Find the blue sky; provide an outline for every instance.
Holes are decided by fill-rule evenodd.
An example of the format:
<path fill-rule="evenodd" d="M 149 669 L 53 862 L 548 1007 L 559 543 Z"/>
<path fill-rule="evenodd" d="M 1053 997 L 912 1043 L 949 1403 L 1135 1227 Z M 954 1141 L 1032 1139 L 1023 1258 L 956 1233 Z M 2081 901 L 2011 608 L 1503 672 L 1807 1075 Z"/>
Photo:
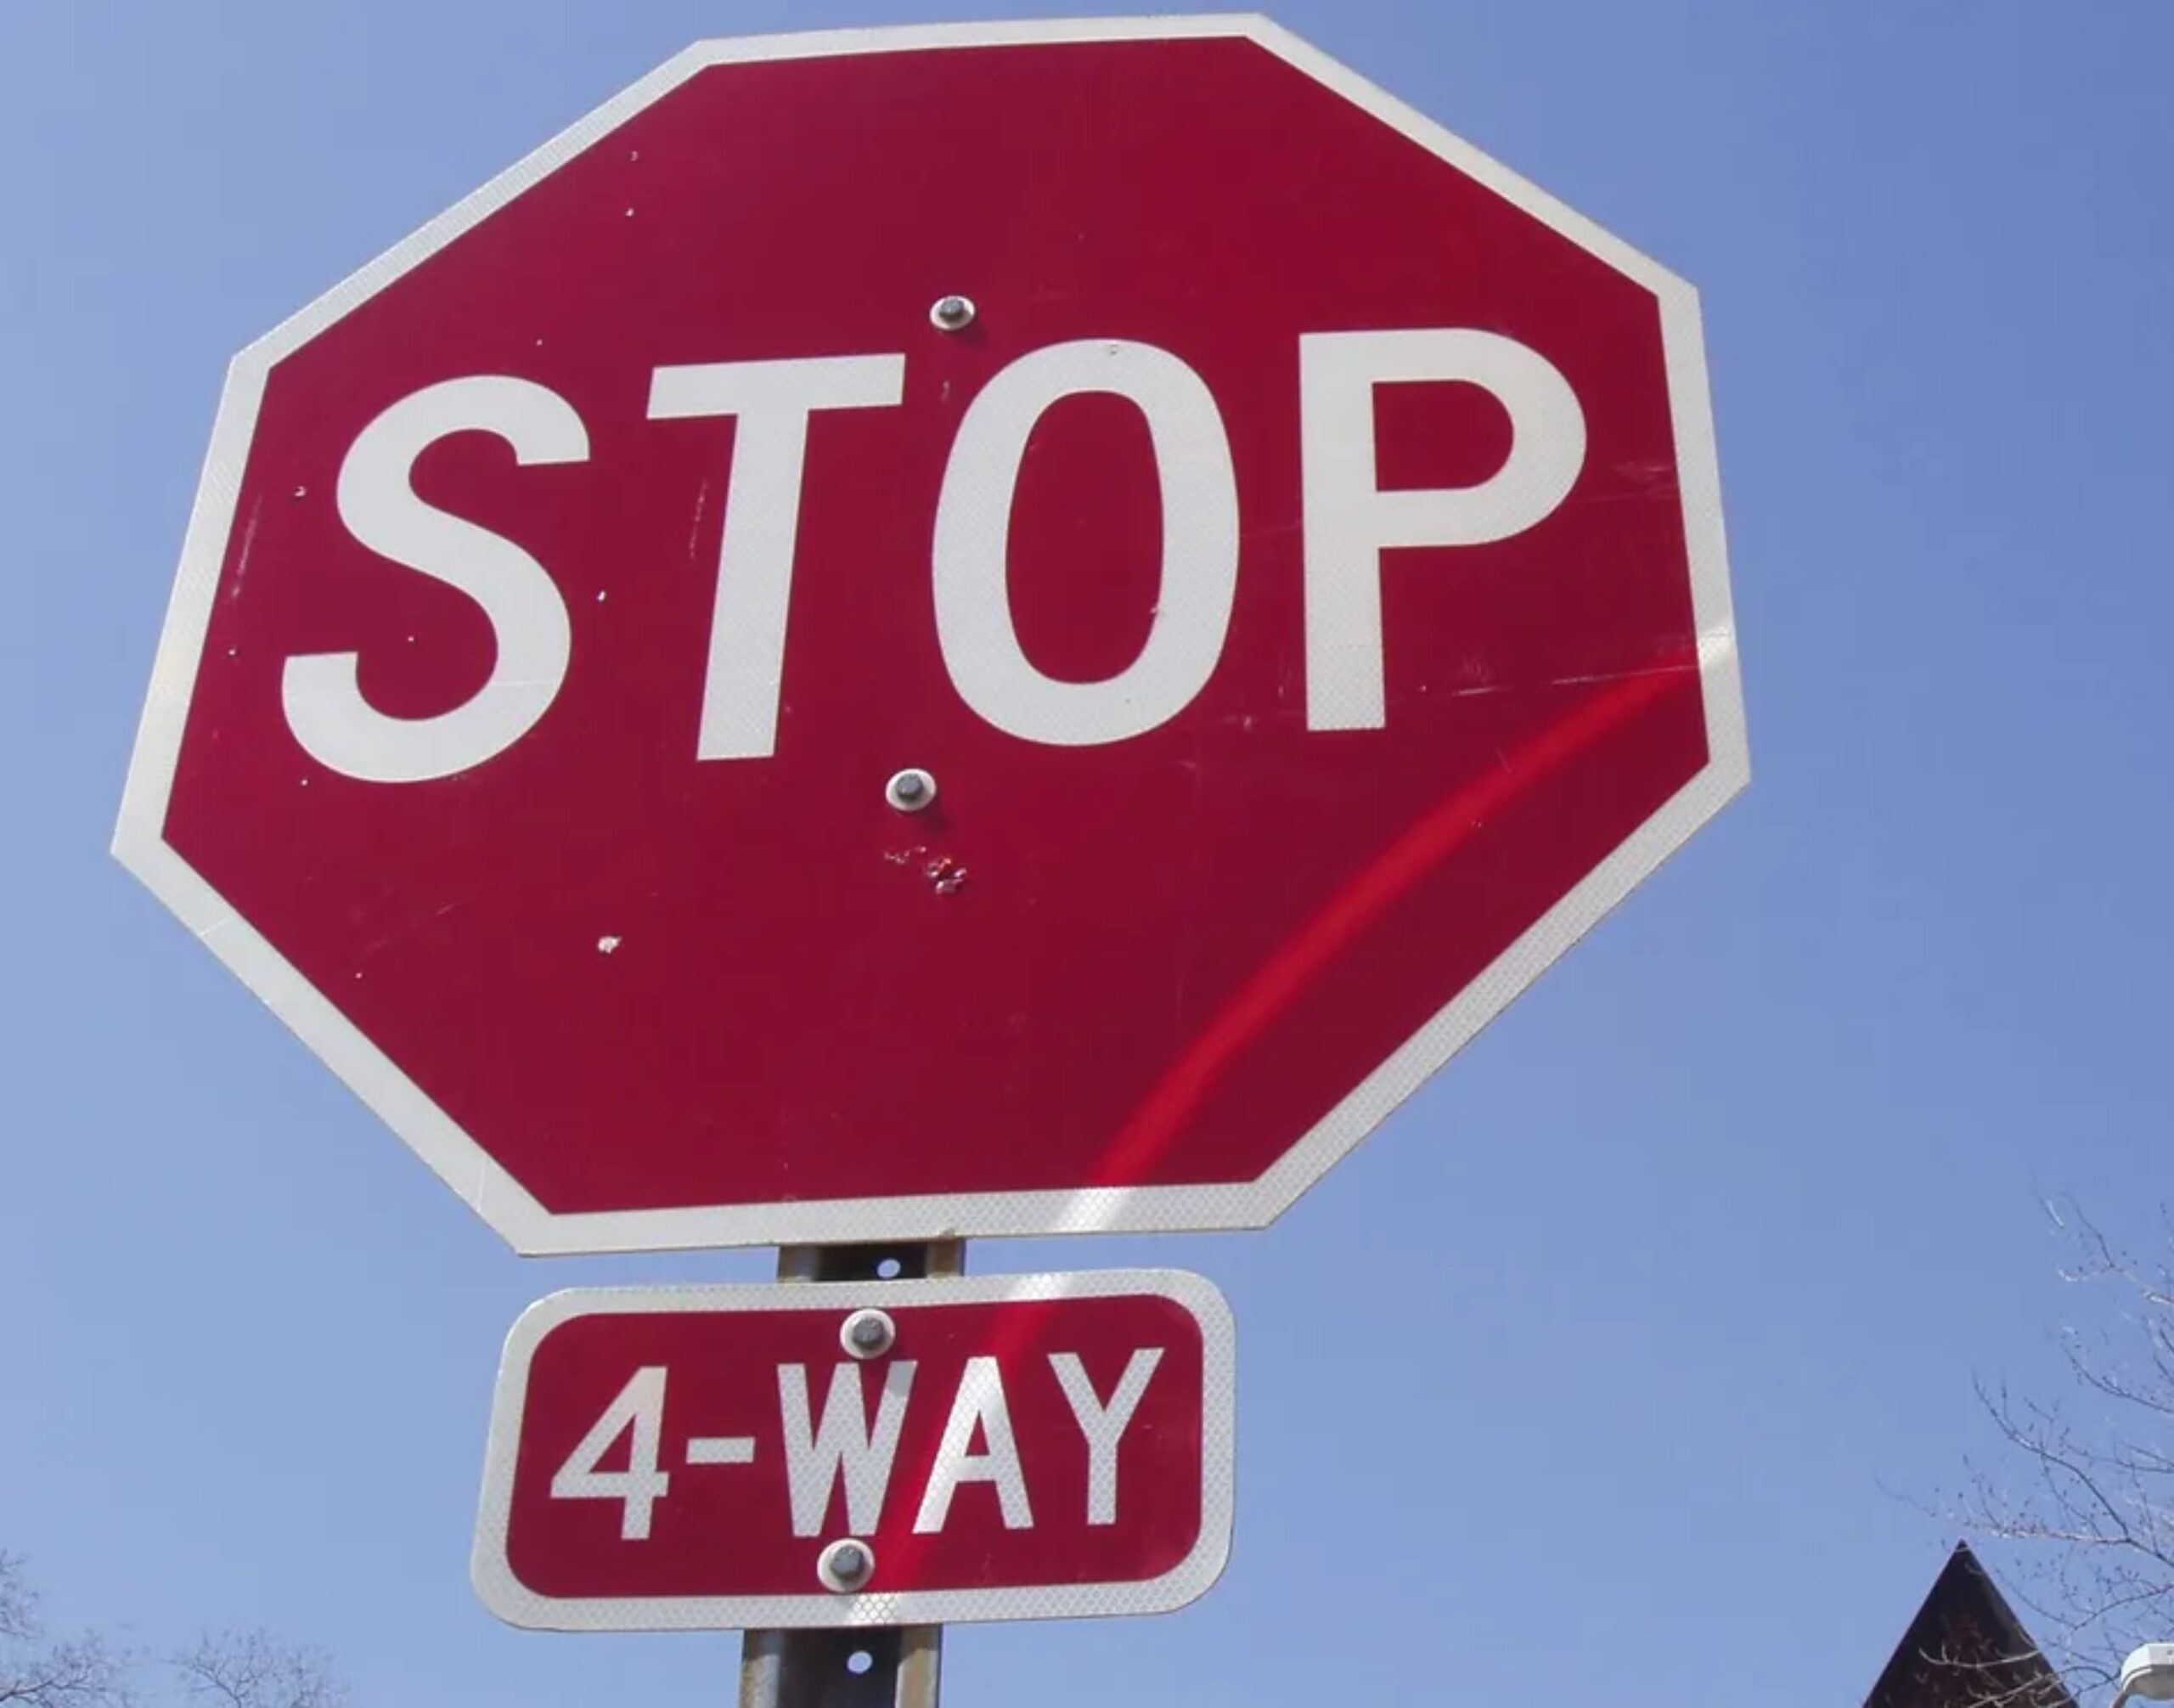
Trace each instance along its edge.
<path fill-rule="evenodd" d="M 2073 1192 L 2120 1232 L 2147 1232 L 2165 1190 L 2168 792 L 2174 271 L 2174 10 L 2155 0 L 2069 5 L 1304 0 L 1279 19 L 1694 281 L 1704 294 L 1754 753 L 1753 789 L 1271 1232 L 1236 1237 L 978 1245 L 977 1270 L 1149 1263 L 1198 1269 L 1225 1288 L 1241 1325 L 1240 1508 L 1231 1570 L 1194 1609 L 1157 1621 L 962 1630 L 948 1652 L 954 1702 L 1527 1700 L 1577 1691 L 1635 1708 L 1723 1695 L 1824 1707 L 1862 1695 L 1955 1533 L 1925 1511 L 1985 1440 L 1969 1394 L 1977 1371 L 2054 1386 L 2050 1330 L 2070 1316 L 2038 1200 Z M 0 511 L 8 521 L 0 679 L 8 786 L 0 874 L 15 898 L 0 989 L 0 1062 L 11 1098 L 0 1208 L 0 1546 L 31 1553 L 54 1614 L 177 1643 L 203 1624 L 262 1622 L 334 1650 L 365 1701 L 482 1705 L 725 1700 L 735 1638 L 545 1638 L 499 1628 L 466 1587 L 466 1547 L 498 1344 L 530 1299 L 575 1282 L 757 1277 L 765 1254 L 524 1262 L 513 1257 L 104 853 L 221 371 L 230 352 L 627 82 L 700 36 L 959 15 L 862 4 L 137 4 L 13 0 L 0 14 Z"/>

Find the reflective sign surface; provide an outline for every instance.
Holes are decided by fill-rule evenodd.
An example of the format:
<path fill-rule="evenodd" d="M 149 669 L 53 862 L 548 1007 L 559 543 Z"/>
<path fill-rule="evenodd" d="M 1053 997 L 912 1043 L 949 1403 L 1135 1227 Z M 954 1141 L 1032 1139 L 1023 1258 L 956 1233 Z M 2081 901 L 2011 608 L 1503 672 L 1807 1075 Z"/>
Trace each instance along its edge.
<path fill-rule="evenodd" d="M 1088 1275 L 564 1293 L 537 1305 L 513 1331 L 500 1379 L 474 1562 L 477 1589 L 494 1612 L 516 1624 L 572 1629 L 869 1625 L 1152 1612 L 1190 1602 L 1214 1581 L 1227 1553 L 1231 1504 L 1233 1345 L 1228 1310 L 1208 1282 L 1181 1273 L 1119 1271 Z"/>
<path fill-rule="evenodd" d="M 117 843 L 122 855 L 501 1232 L 531 1250 L 1263 1223 L 1283 1208 L 1743 784 L 1747 770 L 1695 301 L 1685 285 L 1271 25 L 1218 20 L 797 37 L 696 48 L 359 276 L 238 362 L 189 545 Z"/>

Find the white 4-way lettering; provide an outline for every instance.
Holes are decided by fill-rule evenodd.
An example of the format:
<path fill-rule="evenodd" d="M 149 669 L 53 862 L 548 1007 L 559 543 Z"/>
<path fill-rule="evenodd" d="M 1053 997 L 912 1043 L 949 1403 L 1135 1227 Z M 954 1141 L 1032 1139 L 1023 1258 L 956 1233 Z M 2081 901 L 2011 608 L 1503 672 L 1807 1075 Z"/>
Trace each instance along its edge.
<path fill-rule="evenodd" d="M 813 1403 L 807 1365 L 777 1367 L 780 1438 L 792 1531 L 803 1538 L 822 1535 L 836 1491 L 842 1483 L 847 1529 L 864 1536 L 878 1530 L 918 1369 L 915 1361 L 898 1360 L 881 1368 L 874 1417 L 870 1416 L 860 1362 L 839 1362 L 831 1368 L 819 1418 Z M 633 1373 L 551 1479 L 554 1498 L 617 1502 L 622 1541 L 649 1538 L 656 1505 L 670 1493 L 673 1474 L 662 1466 L 667 1367 L 645 1365 Z M 977 1356 L 966 1362 L 913 1522 L 916 1534 L 943 1531 L 959 1489 L 973 1482 L 991 1484 L 1005 1528 L 1033 1529 L 1035 1514 L 1013 1430 L 1004 1378 L 997 1359 Z M 1114 1525 L 1119 1518 L 1119 1446 L 1163 1355 L 1163 1348 L 1135 1350 L 1107 1399 L 1099 1394 L 1077 1353 L 1051 1353 L 1046 1361 L 1088 1450 L 1082 1512 L 1088 1526 Z M 753 1437 L 695 1436 L 685 1441 L 685 1463 L 695 1467 L 750 1464 L 758 1457 Z M 625 1468 L 607 1471 L 602 1463 L 623 1438 L 627 1443 Z"/>
<path fill-rule="evenodd" d="M 1022 740 L 1061 747 L 1119 742 L 1165 724 L 1193 701 L 1220 662 L 1237 586 L 1240 525 L 1236 477 L 1220 410 L 1205 380 L 1177 355 L 1144 342 L 1097 339 L 1050 345 L 1018 358 L 987 381 L 960 421 L 936 499 L 931 567 L 936 636 L 953 687 L 981 719 Z M 1378 729 L 1385 721 L 1380 578 L 1385 550 L 1483 544 L 1529 530 L 1563 504 L 1585 461 L 1585 418 L 1573 388 L 1547 358 L 1515 340 L 1475 328 L 1307 333 L 1298 340 L 1307 725 L 1313 730 Z M 545 715 L 566 679 L 573 643 L 565 600 L 549 570 L 520 545 L 421 499 L 411 483 L 415 461 L 438 440 L 468 431 L 498 437 L 521 465 L 586 462 L 589 433 L 574 406 L 543 384 L 482 374 L 436 383 L 397 401 L 364 427 L 344 458 L 335 493 L 343 525 L 367 549 L 461 592 L 482 610 L 497 640 L 491 676 L 459 707 L 419 719 L 386 714 L 363 696 L 354 651 L 290 656 L 281 684 L 285 716 L 297 742 L 329 769 L 370 782 L 415 782 L 464 772 L 507 750 Z M 774 753 L 810 422 L 817 414 L 895 407 L 904 397 L 906 358 L 896 353 L 661 366 L 651 374 L 647 415 L 656 421 L 735 421 L 696 751 L 697 760 L 758 759 Z M 1124 669 L 1096 682 L 1060 679 L 1039 671 L 1020 645 L 1007 589 L 1007 551 L 1015 490 L 1031 433 L 1047 411 L 1064 398 L 1093 392 L 1123 397 L 1145 419 L 1157 473 L 1163 521 L 1160 589 L 1142 647 Z M 1512 448 L 1499 471 L 1467 488 L 1383 490 L 1376 463 L 1374 403 L 1382 385 L 1465 382 L 1490 392 L 1510 418 Z M 851 502 L 848 471 L 826 474 L 832 501 Z"/>

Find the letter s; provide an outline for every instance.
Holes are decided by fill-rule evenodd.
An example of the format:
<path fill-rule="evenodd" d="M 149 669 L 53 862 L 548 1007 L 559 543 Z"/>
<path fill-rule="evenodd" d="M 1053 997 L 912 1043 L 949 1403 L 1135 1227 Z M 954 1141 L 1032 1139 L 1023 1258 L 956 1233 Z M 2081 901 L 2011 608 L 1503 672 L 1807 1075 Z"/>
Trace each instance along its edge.
<path fill-rule="evenodd" d="M 589 453 L 585 426 L 570 403 L 545 386 L 509 376 L 479 375 L 430 386 L 392 404 L 361 431 L 342 463 L 335 493 L 341 518 L 354 538 L 370 550 L 463 592 L 482 607 L 493 630 L 498 653 L 490 677 L 470 699 L 449 712 L 417 719 L 391 717 L 372 707 L 358 691 L 356 652 L 299 655 L 286 660 L 282 683 L 283 709 L 294 736 L 312 756 L 335 771 L 369 782 L 408 782 L 442 777 L 476 766 L 507 749 L 544 715 L 564 683 L 572 638 L 565 603 L 549 575 L 532 556 L 504 538 L 422 502 L 411 488 L 413 465 L 428 447 L 453 432 L 486 431 L 507 442 L 521 465 L 583 461 Z"/>

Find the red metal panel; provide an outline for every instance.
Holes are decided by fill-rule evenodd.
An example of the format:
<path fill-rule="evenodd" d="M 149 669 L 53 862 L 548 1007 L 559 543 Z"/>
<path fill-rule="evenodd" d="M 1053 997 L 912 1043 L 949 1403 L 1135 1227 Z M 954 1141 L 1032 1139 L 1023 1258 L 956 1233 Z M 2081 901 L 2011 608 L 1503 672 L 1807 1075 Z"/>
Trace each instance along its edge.
<path fill-rule="evenodd" d="M 501 1384 L 476 1569 L 487 1603 L 517 1623 L 592 1627 L 875 1623 L 1152 1610 L 1191 1599 L 1220 1570 L 1230 1521 L 1231 1352 L 1228 1316 L 1211 1287 L 1189 1276 L 1118 1274 L 571 1294 L 548 1300 L 515 1333 Z M 806 1447 L 824 1423 L 833 1378 L 842 1383 L 856 1429 L 878 1437 L 886 1384 L 901 1387 L 901 1423 L 876 1504 L 854 1513 L 844 1476 L 823 1465 L 813 1507 L 796 1516 L 787 1434 Z M 926 1502 L 962 1386 L 978 1360 L 981 1381 L 994 1380 L 1017 1463 L 1012 1506 L 981 1460 L 1005 1453 L 985 1420 L 960 1440 L 975 1461 L 939 1513 Z M 1117 1424 L 1101 1510 L 1092 1505 L 1090 1436 L 1056 1368 L 1067 1356 Z M 873 1551 L 874 1569 L 850 1595 L 825 1587 L 817 1569 L 825 1547 L 853 1536 Z M 847 1356 L 840 1331 L 851 1311 L 872 1305 L 887 1311 L 897 1331 L 891 1350 L 865 1360 Z M 599 1440 L 590 1435 L 639 1374 L 655 1435 L 645 1447 L 628 1412 Z M 611 1477 L 646 1465 L 663 1479 L 633 1523 Z M 603 1472 L 606 1491 L 583 1493 L 563 1481 L 568 1469 Z M 1120 1387 L 1137 1359 L 1146 1373 L 1124 1416 Z"/>
<path fill-rule="evenodd" d="M 1654 288 L 1507 194 L 1246 34 L 735 59 L 699 69 L 272 363 L 255 419 L 183 713 L 149 869 L 175 854 L 255 935 L 208 935 L 259 986 L 289 967 L 331 1008 L 296 1023 L 502 1228 L 518 1220 L 464 1147 L 501 1167 L 545 1219 L 707 1209 L 763 1212 L 702 1236 L 762 1240 L 1142 1224 L 1158 1191 L 1212 1187 L 1159 1225 L 1243 1225 L 1282 1207 L 1252 1186 L 1310 1138 L 1340 1151 L 1416 1081 L 1390 1085 L 1324 1141 L 1338 1105 L 1544 921 L 1566 922 L 1484 993 L 1483 1021 L 1644 869 L 1565 910 L 1604 862 L 1716 766 L 1686 490 L 1708 477 L 1702 391 Z M 1228 636 L 1206 685 L 1173 718 L 1128 740 L 1054 746 L 997 729 L 961 699 L 938 642 L 930 571 L 937 499 L 962 414 L 1006 365 L 1049 346 L 1090 338 L 1151 344 L 1185 362 L 1214 396 L 1236 472 L 1241 549 Z M 1560 371 L 1583 410 L 1586 449 L 1569 494 L 1537 524 L 1493 543 L 1383 553 L 1382 727 L 1308 728 L 1298 352 L 1308 334 L 1451 327 L 1512 338 Z M 297 655 L 356 652 L 362 695 L 384 714 L 423 719 L 461 704 L 493 670 L 493 626 L 469 597 L 366 549 L 335 503 L 342 464 L 367 425 L 425 386 L 482 374 L 548 386 L 580 417 L 588 456 L 524 466 L 491 434 L 456 433 L 421 454 L 416 493 L 532 553 L 565 600 L 572 641 L 564 685 L 536 726 L 487 763 L 428 781 L 366 781 L 313 759 L 282 715 L 282 674 Z M 865 355 L 904 357 L 903 401 L 812 417 L 773 755 L 704 761 L 696 753 L 735 425 L 649 416 L 652 375 L 676 364 Z M 1052 407 L 1030 438 L 1012 514 L 1008 596 L 1024 652 L 1049 677 L 1091 682 L 1125 669 L 1155 621 L 1163 513 L 1141 412 L 1111 395 L 1079 395 Z M 1389 385 L 1376 398 L 1382 485 L 1439 489 L 1486 482 L 1512 443 L 1503 406 L 1477 385 Z M 926 766 L 940 798 L 910 817 L 885 802 L 887 776 Z M 932 325 L 930 304 L 956 290 L 979 307 L 963 332 Z M 1732 773 L 1654 849 L 1658 858 L 1742 780 Z M 870 1205 L 820 1226 L 783 1212 L 833 1201 Z M 673 1243 L 599 1220 L 589 1244 Z M 1060 1195 L 1128 1188 L 1089 1216 Z"/>

